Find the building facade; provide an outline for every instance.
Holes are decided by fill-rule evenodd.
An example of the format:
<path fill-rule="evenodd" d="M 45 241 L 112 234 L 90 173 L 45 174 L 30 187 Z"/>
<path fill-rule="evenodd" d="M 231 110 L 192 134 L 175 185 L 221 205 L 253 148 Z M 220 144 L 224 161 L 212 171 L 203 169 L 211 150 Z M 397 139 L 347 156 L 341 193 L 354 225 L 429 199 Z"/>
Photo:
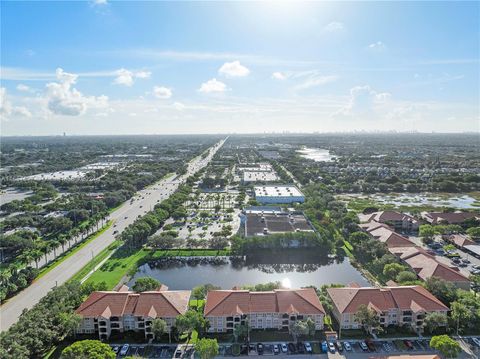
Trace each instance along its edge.
<path fill-rule="evenodd" d="M 441 313 L 447 313 L 449 308 L 446 306 L 424 288 L 420 286 L 400 286 L 398 287 L 385 287 L 381 288 L 367 287 L 358 287 L 328 288 L 327 292 L 333 303 L 333 313 L 335 317 L 340 324 L 342 329 L 361 329 L 362 325 L 356 319 L 356 314 L 360 306 L 363 305 L 377 313 L 380 325 L 384 327 L 391 326 L 407 326 L 418 332 L 423 331 L 423 325 L 425 317 L 428 313 L 436 312 Z"/>
<path fill-rule="evenodd" d="M 289 330 L 291 324 L 301 320 L 312 319 L 317 330 L 323 329 L 323 323 L 325 312 L 313 288 L 292 290 L 284 289 L 265 292 L 251 292 L 247 290 L 224 290 L 212 291 L 208 293 L 204 310 L 204 315 L 210 324 L 209 332 L 231 332 L 238 325 L 247 325 L 252 329 L 266 329 Z"/>
<path fill-rule="evenodd" d="M 151 328 L 152 323 L 154 319 L 159 318 L 163 319 L 167 325 L 167 332 L 169 332 L 174 324 L 177 316 L 185 313 L 188 309 L 189 300 L 191 291 L 171 291 L 163 290 L 138 293 L 127 291 L 105 291 L 93 292 L 81 306 L 75 311 L 81 318 L 80 324 L 76 331 L 79 334 L 91 334 L 98 333 L 99 339 L 104 340 L 109 338 L 112 334 L 121 333 L 128 331 L 140 332 L 144 333 L 146 339 L 150 339 L 154 337 Z"/>

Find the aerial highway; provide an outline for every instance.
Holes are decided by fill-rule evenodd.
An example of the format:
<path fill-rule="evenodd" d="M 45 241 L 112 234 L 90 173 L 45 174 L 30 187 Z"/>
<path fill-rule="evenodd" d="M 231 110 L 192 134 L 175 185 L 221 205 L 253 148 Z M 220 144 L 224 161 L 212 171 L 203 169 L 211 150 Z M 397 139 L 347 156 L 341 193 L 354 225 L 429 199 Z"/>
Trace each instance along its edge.
<path fill-rule="evenodd" d="M 143 215 L 153 208 L 156 204 L 168 198 L 189 176 L 194 174 L 206 166 L 214 155 L 227 139 L 220 141 L 210 148 L 208 154 L 205 158 L 197 157 L 190 161 L 185 174 L 178 176 L 174 174 L 170 175 L 156 183 L 140 191 L 130 200 L 126 201 L 122 206 L 110 214 L 109 219 L 113 221 L 112 226 L 73 255 L 69 257 L 42 277 L 35 281 L 28 287 L 10 299 L 0 307 L 0 330 L 4 331 L 14 324 L 24 309 L 30 309 L 55 286 L 63 284 L 86 265 L 91 260 L 114 241 L 116 235 L 120 233 L 138 217 Z"/>

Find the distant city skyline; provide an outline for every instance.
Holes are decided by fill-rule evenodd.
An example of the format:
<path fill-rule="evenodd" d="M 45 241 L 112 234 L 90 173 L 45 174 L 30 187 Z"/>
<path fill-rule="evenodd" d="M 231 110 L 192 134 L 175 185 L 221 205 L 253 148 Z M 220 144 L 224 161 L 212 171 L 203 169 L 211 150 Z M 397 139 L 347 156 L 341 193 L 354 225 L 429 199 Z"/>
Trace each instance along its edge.
<path fill-rule="evenodd" d="M 87 135 L 244 133 L 381 132 L 480 132 L 480 23 L 478 2 L 260 2 L 118 2 L 99 0 L 87 2 L 21 2 L 5 1 L 1 3 L 1 135 Z"/>

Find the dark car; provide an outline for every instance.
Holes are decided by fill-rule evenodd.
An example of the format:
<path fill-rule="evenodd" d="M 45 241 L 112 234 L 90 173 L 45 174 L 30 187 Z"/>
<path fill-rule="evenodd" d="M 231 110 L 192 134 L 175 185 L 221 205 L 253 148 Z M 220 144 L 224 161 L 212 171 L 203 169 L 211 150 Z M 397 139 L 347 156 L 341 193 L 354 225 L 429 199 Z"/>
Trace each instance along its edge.
<path fill-rule="evenodd" d="M 407 349 L 412 350 L 414 349 L 413 343 L 412 342 L 408 340 L 404 340 L 404 343 L 407 348 Z"/>
<path fill-rule="evenodd" d="M 288 348 L 291 354 L 292 353 L 296 353 L 296 348 L 294 343 L 288 343 Z"/>
<path fill-rule="evenodd" d="M 341 342 L 337 340 L 335 343 L 336 346 L 338 351 L 341 352 L 343 351 L 343 347 Z"/>
<path fill-rule="evenodd" d="M 296 347 L 297 351 L 297 353 L 302 354 L 306 353 L 305 352 L 305 348 L 302 342 L 298 342 Z"/>
<path fill-rule="evenodd" d="M 374 352 L 375 350 L 376 352 L 376 348 L 374 344 L 371 340 L 366 340 L 365 343 L 370 351 Z"/>
<path fill-rule="evenodd" d="M 257 352 L 259 355 L 263 355 L 264 349 L 263 345 L 262 343 L 258 343 L 257 346 Z"/>

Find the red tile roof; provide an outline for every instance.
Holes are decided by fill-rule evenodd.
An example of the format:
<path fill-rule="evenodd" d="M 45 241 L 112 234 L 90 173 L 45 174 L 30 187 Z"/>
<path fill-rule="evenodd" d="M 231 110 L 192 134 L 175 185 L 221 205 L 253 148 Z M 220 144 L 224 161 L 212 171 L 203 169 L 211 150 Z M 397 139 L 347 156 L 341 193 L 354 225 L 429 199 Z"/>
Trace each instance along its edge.
<path fill-rule="evenodd" d="M 438 224 L 444 222 L 451 224 L 459 224 L 470 218 L 480 218 L 480 216 L 478 213 L 468 212 L 449 212 L 445 213 L 439 212 L 423 212 L 422 217 L 430 223 L 434 224 Z"/>
<path fill-rule="evenodd" d="M 93 292 L 80 306 L 76 311 L 77 314 L 86 317 L 97 317 L 101 316 L 105 317 L 116 316 L 120 317 L 126 315 L 143 316 L 145 317 L 152 313 L 156 314 L 155 317 L 175 317 L 186 312 L 188 307 L 191 291 L 155 291 L 138 293 L 128 292 L 98 291 L 100 292 Z"/>
<path fill-rule="evenodd" d="M 220 290 L 208 292 L 204 312 L 205 316 L 227 316 L 239 314 L 258 313 L 290 313 L 313 314 L 325 314 L 323 307 L 318 298 L 313 288 L 308 288 L 304 289 L 281 289 L 268 292 L 252 292 L 245 290 Z"/>
<path fill-rule="evenodd" d="M 448 310 L 448 308 L 429 292 L 421 286 L 397 286 L 393 287 L 373 288 L 375 287 L 354 288 L 345 287 L 343 288 L 328 288 L 327 291 L 337 309 L 342 313 L 355 313 L 360 305 L 366 305 L 370 308 L 378 312 L 383 312 L 391 309 L 410 310 L 415 312 L 422 311 L 429 311 Z"/>

